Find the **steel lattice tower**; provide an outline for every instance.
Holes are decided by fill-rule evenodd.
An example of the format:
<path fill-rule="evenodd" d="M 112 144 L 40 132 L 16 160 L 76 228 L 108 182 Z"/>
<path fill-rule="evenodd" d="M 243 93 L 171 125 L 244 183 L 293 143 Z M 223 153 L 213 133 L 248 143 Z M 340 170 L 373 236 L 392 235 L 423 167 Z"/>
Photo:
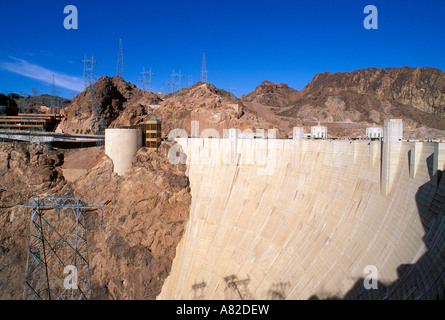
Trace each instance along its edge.
<path fill-rule="evenodd" d="M 146 91 L 146 83 L 148 83 L 148 86 L 149 92 L 152 92 L 152 76 L 156 74 L 152 73 L 152 69 L 150 67 L 149 72 L 147 72 L 145 71 L 145 67 L 144 67 L 142 72 L 140 72 L 140 76 L 138 80 L 140 83 L 141 81 L 142 89 L 142 90 Z M 144 76 L 149 75 L 149 77 L 148 79 Z"/>
<path fill-rule="evenodd" d="M 171 93 L 177 94 L 176 91 L 181 89 L 181 79 L 185 76 L 181 74 L 181 70 L 179 70 L 179 73 L 175 73 L 175 70 L 173 69 L 171 74 L 169 76 L 171 80 L 168 84 L 170 85 L 170 87 Z"/>
<path fill-rule="evenodd" d="M 118 58 L 117 63 L 116 75 L 121 77 L 124 78 L 124 65 L 123 54 L 123 50 L 122 37 L 120 37 L 119 46 Z"/>
<path fill-rule="evenodd" d="M 84 60 L 80 61 L 84 64 L 84 70 L 83 74 L 84 84 L 85 89 L 86 89 L 95 82 L 94 67 L 97 62 L 97 61 L 94 60 L 94 56 L 93 55 L 91 59 L 87 59 L 86 54 Z"/>
<path fill-rule="evenodd" d="M 33 96 L 32 101 L 37 104 L 41 104 L 43 103 L 42 98 L 40 95 L 40 86 L 34 86 L 31 88 L 32 96 Z"/>
<path fill-rule="evenodd" d="M 202 65 L 201 76 L 201 82 L 206 83 L 207 83 L 207 70 L 206 66 L 205 51 L 203 51 Z"/>
<path fill-rule="evenodd" d="M 93 126 L 92 130 L 97 134 L 102 134 L 105 129 L 105 125 L 104 121 L 102 117 L 102 110 L 98 103 L 97 90 L 94 84 L 96 80 L 95 78 L 94 67 L 97 62 L 94 60 L 94 56 L 89 60 L 86 56 L 82 62 L 84 65 L 84 85 L 86 90 L 90 93 L 90 97 L 89 101 L 91 102 L 91 107 L 93 115 Z"/>
<path fill-rule="evenodd" d="M 23 300 L 73 300 L 92 299 L 92 290 L 90 282 L 90 276 L 85 219 L 85 213 L 89 211 L 98 210 L 102 211 L 103 206 L 95 206 L 84 202 L 82 198 L 66 197 L 36 197 L 29 199 L 25 204 L 17 206 L 31 209 L 30 237 L 28 249 L 27 266 L 24 283 Z"/>
<path fill-rule="evenodd" d="M 104 134 L 104 132 L 106 128 L 102 115 L 102 109 L 99 105 L 97 95 L 97 90 L 95 86 L 96 85 L 91 85 L 88 89 L 88 90 L 91 94 L 90 99 L 91 105 L 92 103 L 93 121 L 93 132 L 100 135 Z"/>
<path fill-rule="evenodd" d="M 182 88 L 181 82 L 181 78 L 182 78 L 185 76 L 181 74 L 181 69 L 180 69 L 178 74 L 176 74 L 177 79 L 178 78 L 177 82 L 178 86 L 178 90 L 181 90 Z"/>

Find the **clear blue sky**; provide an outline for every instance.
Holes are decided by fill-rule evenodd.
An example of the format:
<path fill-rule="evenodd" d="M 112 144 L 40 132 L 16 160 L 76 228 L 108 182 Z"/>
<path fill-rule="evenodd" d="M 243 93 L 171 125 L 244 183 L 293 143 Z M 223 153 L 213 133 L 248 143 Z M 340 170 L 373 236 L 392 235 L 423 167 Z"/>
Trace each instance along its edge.
<path fill-rule="evenodd" d="M 193 75 L 193 83 L 200 80 L 202 50 L 206 50 L 208 81 L 221 89 L 237 88 L 236 96 L 250 92 L 264 80 L 285 83 L 300 91 L 319 72 L 346 72 L 369 67 L 435 67 L 445 71 L 445 0 L 406 1 L 398 0 L 317 0 L 267 1 L 197 0 L 95 1 L 59 0 L 11 1 L 1 0 L 0 5 L 0 92 L 9 91 L 31 93 L 31 87 L 40 87 L 41 93 L 51 93 L 52 74 L 56 74 L 56 84 L 62 95 L 71 99 L 72 93 L 82 90 L 83 66 L 81 62 L 85 55 L 98 61 L 96 75 L 114 76 L 116 72 L 119 38 L 123 37 L 125 80 L 136 84 L 143 67 L 154 72 L 153 91 L 160 91 L 172 70 L 183 73 L 182 88 L 188 85 L 188 75 Z M 62 24 L 66 16 L 62 11 L 66 5 L 75 5 L 78 10 L 78 30 L 66 30 Z M 363 12 L 366 5 L 375 5 L 378 9 L 378 30 L 366 30 L 362 24 L 366 16 Z"/>

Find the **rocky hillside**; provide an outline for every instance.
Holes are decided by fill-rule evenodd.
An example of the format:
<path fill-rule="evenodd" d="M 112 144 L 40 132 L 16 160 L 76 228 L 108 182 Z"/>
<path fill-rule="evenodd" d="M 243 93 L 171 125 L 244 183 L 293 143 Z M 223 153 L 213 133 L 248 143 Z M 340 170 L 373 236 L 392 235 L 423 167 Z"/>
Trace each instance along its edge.
<path fill-rule="evenodd" d="M 423 127 L 445 130 L 445 73 L 433 68 L 406 68 L 376 69 L 368 69 L 360 70 L 349 73 L 338 73 L 332 74 L 326 73 L 318 75 L 302 90 L 300 99 L 281 112 L 281 115 L 304 119 L 332 122 L 354 122 L 382 124 L 385 119 L 392 118 L 400 118 L 404 120 L 407 130 Z"/>
<path fill-rule="evenodd" d="M 23 287 L 27 258 L 27 248 L 29 240 L 29 230 L 30 224 L 29 213 L 24 209 L 13 207 L 18 204 L 22 204 L 28 199 L 35 196 L 57 194 L 65 187 L 66 183 L 63 177 L 60 167 L 63 162 L 63 154 L 58 152 L 50 152 L 46 149 L 32 144 L 25 144 L 17 143 L 13 146 L 8 143 L 0 143 L 0 264 L 0 299 L 20 299 L 23 292 Z"/>
<path fill-rule="evenodd" d="M 317 75 L 303 90 L 297 91 L 284 84 L 278 84 L 266 81 L 261 84 L 252 92 L 238 99 L 233 95 L 210 84 L 199 82 L 193 86 L 165 96 L 161 99 L 159 95 L 143 91 L 119 77 L 102 77 L 95 85 L 99 104 L 106 126 L 110 128 L 134 125 L 147 120 L 153 115 L 152 105 L 157 101 L 159 105 L 155 115 L 163 121 L 163 137 L 167 136 L 172 129 L 183 129 L 191 134 L 191 121 L 199 121 L 200 132 L 209 128 L 216 129 L 222 137 L 224 129 L 232 128 L 247 129 L 279 129 L 279 137 L 283 137 L 292 132 L 293 126 L 311 122 L 357 124 L 362 127 L 353 129 L 336 126 L 335 136 L 343 136 L 353 134 L 364 135 L 364 128 L 373 124 L 382 125 L 385 119 L 394 118 L 403 118 L 407 138 L 415 138 L 428 139 L 445 138 L 445 73 L 433 68 L 405 68 L 365 69 L 347 73 L 325 73 Z M 77 96 L 71 105 L 62 110 L 65 118 L 58 127 L 58 131 L 70 133 L 91 131 L 93 120 L 90 99 L 92 93 L 85 91 Z"/>
<path fill-rule="evenodd" d="M 193 86 L 165 96 L 161 99 L 159 95 L 142 91 L 132 84 L 126 82 L 120 77 L 103 77 L 94 85 L 97 98 L 97 102 L 102 111 L 102 116 L 108 128 L 128 127 L 149 120 L 153 114 L 152 104 L 158 103 L 159 107 L 155 112 L 156 116 L 163 121 L 163 134 L 165 138 L 172 129 L 184 129 L 189 135 L 191 131 L 191 121 L 199 121 L 200 132 L 209 128 L 217 130 L 220 136 L 223 137 L 223 129 L 235 128 L 246 129 L 270 129 L 276 127 L 256 112 L 244 108 L 244 104 L 233 95 L 213 85 L 199 82 Z M 73 133 L 80 132 L 87 133 L 92 131 L 94 117 L 89 100 L 92 92 L 86 91 L 76 96 L 72 104 L 62 111 L 64 118 L 57 129 L 58 132 Z"/>
<path fill-rule="evenodd" d="M 296 90 L 283 83 L 279 84 L 268 81 L 264 81 L 252 92 L 248 94 L 241 96 L 240 100 L 247 102 L 252 102 L 259 103 L 263 105 L 278 108 L 282 108 L 288 105 L 293 102 L 297 101 L 301 94 Z"/>
<path fill-rule="evenodd" d="M 405 138 L 421 139 L 436 138 L 445 139 L 445 73 L 435 68 L 413 68 L 405 67 L 382 69 L 370 68 L 347 73 L 325 73 L 317 75 L 304 89 L 299 92 L 282 85 L 275 84 L 265 81 L 252 92 L 240 98 L 246 105 L 269 110 L 282 120 L 290 122 L 294 119 L 301 125 L 305 123 L 339 123 L 335 127 L 335 136 L 342 136 L 353 134 L 363 135 L 366 127 L 374 123 L 382 125 L 385 119 L 394 118 L 400 118 L 404 120 Z M 352 123 L 360 125 L 362 129 L 349 130 Z M 341 123 L 345 124 L 342 130 Z"/>
<path fill-rule="evenodd" d="M 82 196 L 96 203 L 111 202 L 104 208 L 104 220 L 101 225 L 96 218 L 91 225 L 91 236 L 88 243 L 93 271 L 92 278 L 96 299 L 154 299 L 160 292 L 163 282 L 170 272 L 171 265 L 176 253 L 176 247 L 182 237 L 188 218 L 191 198 L 188 179 L 185 174 L 186 165 L 174 166 L 167 159 L 169 144 L 163 143 L 157 155 L 142 147 L 135 156 L 131 167 L 123 178 L 112 173 L 112 161 L 104 154 L 100 155 L 85 177 L 79 179 L 71 186 L 76 196 Z"/>
<path fill-rule="evenodd" d="M 188 179 L 185 174 L 185 165 L 171 165 L 166 155 L 171 145 L 164 143 L 157 155 L 143 148 L 135 155 L 131 168 L 123 178 L 113 174 L 113 162 L 103 153 L 99 154 L 86 175 L 71 183 L 64 179 L 61 168 L 64 161 L 64 155 L 61 151 L 44 150 L 32 145 L 18 144 L 14 146 L 4 143 L 0 147 L 0 251 L 0 299 L 20 299 L 23 291 L 29 236 L 29 217 L 25 209 L 14 207 L 32 196 L 57 195 L 67 195 L 82 196 L 90 202 L 98 204 L 108 203 L 103 209 L 103 222 L 100 222 L 98 211 L 87 213 L 87 232 L 93 299 L 154 299 L 159 293 L 162 285 L 170 270 L 176 247 L 182 236 L 188 217 L 191 200 Z"/>
<path fill-rule="evenodd" d="M 414 108 L 434 115 L 441 118 L 445 118 L 445 73 L 438 69 L 434 68 L 416 68 L 405 67 L 401 68 L 394 68 L 380 69 L 372 68 L 360 70 L 348 73 L 325 73 L 317 75 L 302 91 L 303 95 L 310 95 L 328 88 L 335 92 L 339 90 L 345 90 L 361 94 L 371 94 L 381 101 L 395 102 L 399 104 Z"/>
<path fill-rule="evenodd" d="M 155 99 L 160 99 L 159 95 L 153 93 L 149 93 L 139 89 L 134 85 L 126 82 L 120 77 L 117 76 L 112 78 L 108 77 L 102 77 L 96 83 L 92 85 L 93 90 L 86 90 L 75 97 L 72 103 L 61 111 L 64 118 L 57 128 L 58 132 L 70 133 L 81 132 L 89 132 L 93 130 L 94 116 L 92 109 L 92 97 L 96 97 L 96 103 L 99 107 L 101 111 L 101 115 L 106 127 L 123 126 L 129 126 L 136 123 L 139 119 L 144 118 L 151 117 L 152 112 L 149 106 L 152 105 Z"/>
<path fill-rule="evenodd" d="M 220 137 L 223 137 L 223 129 L 236 128 L 244 130 L 249 128 L 253 130 L 260 129 L 270 129 L 275 126 L 258 114 L 244 107 L 243 103 L 231 94 L 210 84 L 199 82 L 193 86 L 179 91 L 173 95 L 167 96 L 156 113 L 163 121 L 163 127 L 165 135 L 173 129 L 179 128 L 191 133 L 191 121 L 199 121 L 199 126 L 200 132 L 206 129 L 216 129 L 219 133 Z"/>
<path fill-rule="evenodd" d="M 235 97 L 226 91 L 217 88 L 213 85 L 199 82 L 192 87 L 186 88 L 164 97 L 164 100 L 156 114 L 159 118 L 163 120 L 163 129 L 165 136 L 173 129 L 177 128 L 186 130 L 189 134 L 191 131 L 191 121 L 196 120 L 200 122 L 200 131 L 210 127 L 218 130 L 221 128 L 227 128 L 239 123 L 245 112 Z M 238 104 L 241 108 L 237 110 L 231 104 Z"/>

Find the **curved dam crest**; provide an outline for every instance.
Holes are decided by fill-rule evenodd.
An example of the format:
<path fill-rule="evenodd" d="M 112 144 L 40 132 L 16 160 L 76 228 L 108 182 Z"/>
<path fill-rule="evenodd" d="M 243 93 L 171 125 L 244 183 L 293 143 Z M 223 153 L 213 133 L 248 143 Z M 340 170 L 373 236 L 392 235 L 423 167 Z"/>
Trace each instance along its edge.
<path fill-rule="evenodd" d="M 192 196 L 190 215 L 183 238 L 178 246 L 171 272 L 164 284 L 158 299 L 322 299 L 330 298 L 351 299 L 431 299 L 444 296 L 445 278 L 445 182 L 441 175 L 445 162 L 445 143 L 404 142 L 388 137 L 387 142 L 364 140 L 318 140 L 234 139 L 192 139 L 182 138 L 176 140 L 186 155 Z M 376 267 L 377 274 L 373 275 L 378 284 L 378 289 L 365 289 L 364 284 L 369 279 L 368 266 Z"/>

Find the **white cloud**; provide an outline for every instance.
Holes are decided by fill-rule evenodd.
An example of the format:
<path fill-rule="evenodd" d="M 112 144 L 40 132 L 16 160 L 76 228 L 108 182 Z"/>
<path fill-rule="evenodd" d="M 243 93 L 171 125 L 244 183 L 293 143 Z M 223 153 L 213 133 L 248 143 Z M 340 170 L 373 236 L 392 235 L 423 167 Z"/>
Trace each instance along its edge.
<path fill-rule="evenodd" d="M 82 92 L 84 89 L 83 81 L 81 78 L 50 70 L 45 68 L 31 63 L 25 60 L 9 56 L 10 59 L 14 60 L 14 62 L 4 62 L 0 63 L 0 68 L 30 78 L 34 79 L 39 80 L 48 84 L 52 84 L 53 80 L 53 74 L 55 79 L 55 86 L 60 87 L 74 91 Z"/>

